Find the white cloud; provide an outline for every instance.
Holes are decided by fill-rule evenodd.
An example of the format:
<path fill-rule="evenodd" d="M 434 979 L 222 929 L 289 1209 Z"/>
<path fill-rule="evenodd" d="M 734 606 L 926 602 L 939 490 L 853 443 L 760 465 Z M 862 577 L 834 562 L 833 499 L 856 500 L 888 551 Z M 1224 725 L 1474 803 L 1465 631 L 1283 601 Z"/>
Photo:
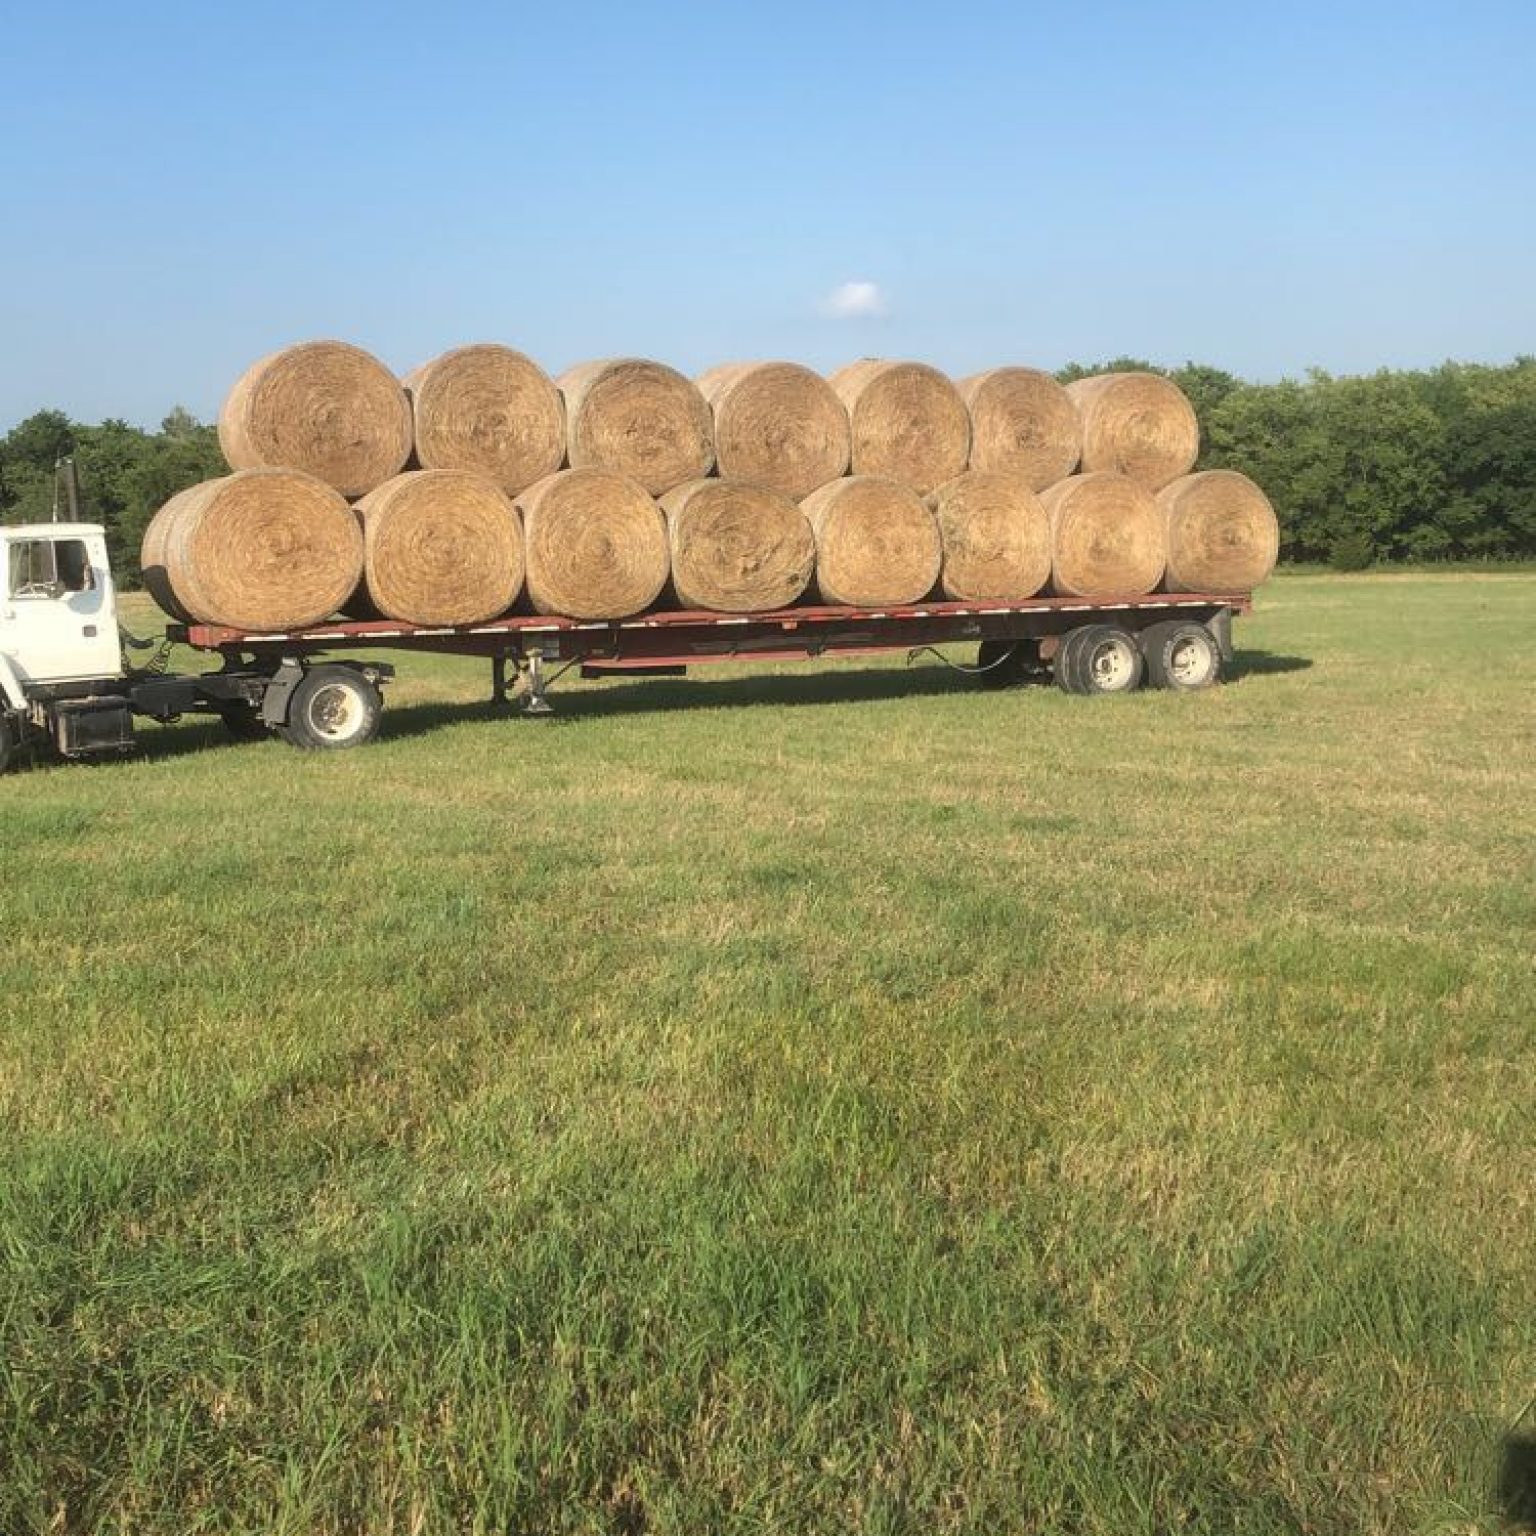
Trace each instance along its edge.
<path fill-rule="evenodd" d="M 823 312 L 830 317 L 840 319 L 875 318 L 888 314 L 888 303 L 878 284 L 868 281 L 856 280 L 842 283 L 831 292 L 823 302 Z"/>

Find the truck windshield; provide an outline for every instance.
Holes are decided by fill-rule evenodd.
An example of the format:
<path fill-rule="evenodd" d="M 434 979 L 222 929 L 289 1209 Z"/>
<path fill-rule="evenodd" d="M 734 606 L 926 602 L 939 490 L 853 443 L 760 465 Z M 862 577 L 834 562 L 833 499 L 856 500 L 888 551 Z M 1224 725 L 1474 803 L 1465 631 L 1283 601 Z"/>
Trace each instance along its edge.
<path fill-rule="evenodd" d="M 91 590 L 94 586 L 94 577 L 84 541 L 76 539 L 40 539 L 19 541 L 11 545 L 9 595 L 13 598 L 56 598 L 67 594 Z"/>

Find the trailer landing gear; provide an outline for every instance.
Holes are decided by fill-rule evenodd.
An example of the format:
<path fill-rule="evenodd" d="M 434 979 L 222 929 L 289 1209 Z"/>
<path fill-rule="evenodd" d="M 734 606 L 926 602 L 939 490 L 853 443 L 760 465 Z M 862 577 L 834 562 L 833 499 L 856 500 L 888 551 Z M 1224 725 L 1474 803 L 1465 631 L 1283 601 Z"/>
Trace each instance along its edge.
<path fill-rule="evenodd" d="M 541 652 L 535 650 L 519 656 L 497 655 L 492 656 L 492 706 L 501 709 L 517 708 L 519 713 L 525 716 L 551 715 L 553 711 L 546 697 L 549 684 L 544 671 L 544 658 Z M 514 694 L 515 683 L 508 685 L 508 661 L 511 660 L 519 678 L 526 678 L 526 686 L 520 696 Z"/>

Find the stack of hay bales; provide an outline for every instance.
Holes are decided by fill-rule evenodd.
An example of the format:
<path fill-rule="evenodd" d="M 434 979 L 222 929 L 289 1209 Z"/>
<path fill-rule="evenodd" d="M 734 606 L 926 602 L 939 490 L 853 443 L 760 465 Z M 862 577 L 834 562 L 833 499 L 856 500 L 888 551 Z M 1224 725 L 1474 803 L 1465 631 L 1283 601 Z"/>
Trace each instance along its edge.
<path fill-rule="evenodd" d="M 1199 430 L 1188 401 L 1168 379 L 1144 373 L 1101 374 L 1064 386 L 1040 370 L 1003 366 L 954 382 L 926 363 L 865 359 L 825 378 L 792 362 L 731 363 L 690 379 L 659 362 L 625 357 L 582 364 L 553 379 L 522 353 L 493 344 L 457 347 L 399 380 L 366 351 L 325 340 L 292 347 L 256 362 L 236 383 L 219 417 L 220 441 L 233 473 L 175 496 L 152 521 L 142 546 L 145 581 L 164 608 L 185 620 L 265 632 L 304 627 L 339 612 L 429 626 L 472 626 L 517 609 L 592 621 L 626 618 L 657 606 L 735 613 L 769 612 L 806 600 L 869 609 L 937 600 L 1009 604 L 1046 592 L 1075 597 L 1139 597 L 1157 590 L 1247 592 L 1269 573 L 1278 548 L 1274 513 L 1256 485 L 1229 470 L 1194 474 Z"/>

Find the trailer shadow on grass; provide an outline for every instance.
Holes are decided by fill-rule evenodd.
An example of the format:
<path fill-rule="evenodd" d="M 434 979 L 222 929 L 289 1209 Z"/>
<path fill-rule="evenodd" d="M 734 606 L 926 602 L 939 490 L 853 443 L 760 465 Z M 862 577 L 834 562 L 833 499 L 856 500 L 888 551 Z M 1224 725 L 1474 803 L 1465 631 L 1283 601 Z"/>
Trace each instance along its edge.
<path fill-rule="evenodd" d="M 799 674 L 764 674 L 726 678 L 615 678 L 598 685 L 556 686 L 548 692 L 554 719 L 575 721 L 641 714 L 707 709 L 734 709 L 763 705 L 781 707 L 908 699 L 965 692 L 976 686 L 972 678 L 960 672 L 931 666 L 911 669 L 849 669 Z M 381 734 L 402 736 L 475 719 L 503 719 L 520 716 L 521 701 L 516 699 L 510 706 L 494 706 L 487 702 L 450 705 L 428 703 L 386 709 Z"/>
<path fill-rule="evenodd" d="M 1281 654 L 1260 650 L 1238 650 L 1224 672 L 1228 681 L 1236 681 L 1246 677 L 1282 674 L 1310 669 L 1314 664 L 1310 658 Z"/>
<path fill-rule="evenodd" d="M 986 696 L 974 675 L 931 663 L 920 667 L 850 667 L 813 671 L 793 670 L 714 678 L 704 670 L 685 678 L 617 677 L 599 684 L 557 685 L 550 694 L 554 720 L 572 723 L 625 716 L 707 709 L 738 709 L 756 706 L 793 707 L 903 700 L 971 692 Z M 401 739 L 478 721 L 520 719 L 520 703 L 499 707 L 485 700 L 387 705 L 379 731 L 383 739 Z M 250 746 L 232 738 L 216 720 L 187 720 L 165 727 L 144 729 L 141 738 L 143 755 L 157 761 L 215 749 Z M 1311 659 L 1244 649 L 1226 672 L 1230 681 L 1305 670 L 1313 665 Z"/>
<path fill-rule="evenodd" d="M 1497 1478 L 1496 1497 L 1500 1515 L 1516 1531 L 1536 1531 L 1536 1433 L 1509 1433 L 1501 1444 Z"/>

